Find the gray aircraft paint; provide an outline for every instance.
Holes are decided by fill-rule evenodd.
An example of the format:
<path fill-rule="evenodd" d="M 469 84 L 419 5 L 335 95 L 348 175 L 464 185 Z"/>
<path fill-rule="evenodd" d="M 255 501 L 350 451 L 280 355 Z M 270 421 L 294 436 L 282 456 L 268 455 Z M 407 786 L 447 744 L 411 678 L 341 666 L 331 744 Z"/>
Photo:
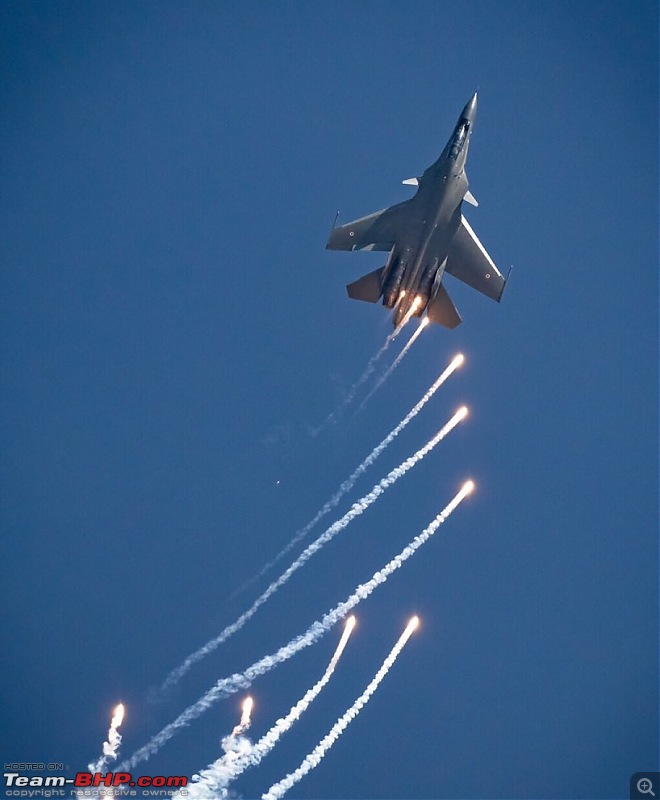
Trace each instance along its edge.
<path fill-rule="evenodd" d="M 415 314 L 420 317 L 425 310 L 431 321 L 453 329 L 462 321 L 442 283 L 445 273 L 452 275 L 492 299 L 500 301 L 506 282 L 462 214 L 462 201 L 477 204 L 470 192 L 464 169 L 477 108 L 476 92 L 465 106 L 450 138 L 440 156 L 418 179 L 407 179 L 404 183 L 417 186 L 417 191 L 411 199 L 332 229 L 326 248 L 334 250 L 369 250 L 390 251 L 386 265 L 346 286 L 350 298 L 376 303 L 382 295 L 385 307 L 395 308 L 393 323 L 396 327 L 411 310 L 415 299 L 419 298 Z"/>

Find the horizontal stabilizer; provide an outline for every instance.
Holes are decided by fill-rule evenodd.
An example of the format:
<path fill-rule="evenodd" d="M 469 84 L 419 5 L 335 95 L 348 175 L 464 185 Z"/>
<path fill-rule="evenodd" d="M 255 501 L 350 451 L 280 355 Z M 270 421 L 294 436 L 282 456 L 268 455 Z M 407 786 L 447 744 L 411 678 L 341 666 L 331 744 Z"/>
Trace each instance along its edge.
<path fill-rule="evenodd" d="M 413 178 L 409 178 L 402 181 L 402 184 L 405 185 L 418 186 L 419 184 L 418 178 L 414 177 Z"/>
<path fill-rule="evenodd" d="M 464 200 L 472 205 L 476 207 L 478 207 L 478 202 L 469 190 L 468 190 L 464 197 Z"/>
<path fill-rule="evenodd" d="M 380 298 L 382 291 L 382 280 L 385 267 L 382 267 L 364 276 L 347 286 L 347 291 L 350 298 L 367 302 L 376 303 Z"/>
<path fill-rule="evenodd" d="M 460 316 L 443 285 L 441 283 L 435 295 L 428 304 L 427 309 L 427 315 L 430 321 L 450 329 L 456 328 L 462 321 Z"/>

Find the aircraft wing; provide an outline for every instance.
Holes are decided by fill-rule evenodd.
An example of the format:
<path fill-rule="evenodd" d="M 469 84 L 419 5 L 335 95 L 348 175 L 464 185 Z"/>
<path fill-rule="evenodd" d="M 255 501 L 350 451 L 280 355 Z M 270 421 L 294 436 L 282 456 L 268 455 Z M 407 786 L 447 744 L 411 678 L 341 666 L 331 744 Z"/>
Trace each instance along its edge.
<path fill-rule="evenodd" d="M 403 209 L 408 201 L 401 203 L 382 210 L 332 229 L 325 249 L 334 250 L 364 250 L 389 251 L 393 248 L 404 222 L 405 213 Z"/>
<path fill-rule="evenodd" d="M 462 216 L 460 225 L 453 239 L 449 250 L 446 271 L 453 276 L 490 298 L 499 302 L 507 280 L 501 274 L 465 218 Z"/>

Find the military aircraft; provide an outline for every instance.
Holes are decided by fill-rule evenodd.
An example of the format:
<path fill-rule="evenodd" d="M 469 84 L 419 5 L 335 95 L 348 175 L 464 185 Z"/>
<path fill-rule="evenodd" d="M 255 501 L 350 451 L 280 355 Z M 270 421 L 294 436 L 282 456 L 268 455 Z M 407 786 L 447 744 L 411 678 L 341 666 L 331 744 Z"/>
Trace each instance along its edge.
<path fill-rule="evenodd" d="M 384 307 L 395 308 L 393 323 L 395 327 L 412 316 L 421 316 L 425 310 L 430 321 L 454 329 L 462 320 L 443 285 L 444 273 L 449 274 L 496 301 L 500 301 L 506 282 L 462 213 L 462 201 L 478 205 L 470 191 L 465 171 L 465 164 L 477 107 L 476 92 L 465 106 L 450 138 L 437 161 L 425 170 L 421 177 L 404 180 L 404 184 L 419 187 L 411 199 L 332 229 L 326 249 L 343 250 L 390 251 L 386 265 L 347 285 L 349 298 L 375 303 L 382 295 Z"/>

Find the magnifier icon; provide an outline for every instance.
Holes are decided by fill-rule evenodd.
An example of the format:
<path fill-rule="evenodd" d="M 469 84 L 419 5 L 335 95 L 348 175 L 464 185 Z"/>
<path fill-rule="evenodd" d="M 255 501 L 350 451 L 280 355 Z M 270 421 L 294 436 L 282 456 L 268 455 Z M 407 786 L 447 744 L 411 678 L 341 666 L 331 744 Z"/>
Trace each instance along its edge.
<path fill-rule="evenodd" d="M 637 781 L 637 790 L 642 794 L 649 794 L 655 798 L 655 794 L 652 790 L 653 786 L 652 781 L 647 778 L 642 778 Z"/>

